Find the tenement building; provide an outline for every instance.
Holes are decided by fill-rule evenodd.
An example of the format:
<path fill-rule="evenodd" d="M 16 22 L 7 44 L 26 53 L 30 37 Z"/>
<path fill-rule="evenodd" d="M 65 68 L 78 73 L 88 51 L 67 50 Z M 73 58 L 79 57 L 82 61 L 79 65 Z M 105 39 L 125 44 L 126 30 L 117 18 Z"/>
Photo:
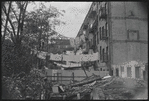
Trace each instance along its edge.
<path fill-rule="evenodd" d="M 80 48 L 81 47 L 83 51 L 84 52 L 88 52 L 88 54 L 91 49 L 92 50 L 99 53 L 99 60 L 95 62 L 98 71 L 101 72 L 108 71 L 112 75 L 124 77 L 138 78 L 142 79 L 147 77 L 147 73 L 145 70 L 145 65 L 147 69 L 148 67 L 147 61 L 148 59 L 148 16 L 147 5 L 144 4 L 146 3 L 140 2 L 93 2 L 89 10 L 79 31 L 75 39 L 75 48 L 76 50 Z"/>

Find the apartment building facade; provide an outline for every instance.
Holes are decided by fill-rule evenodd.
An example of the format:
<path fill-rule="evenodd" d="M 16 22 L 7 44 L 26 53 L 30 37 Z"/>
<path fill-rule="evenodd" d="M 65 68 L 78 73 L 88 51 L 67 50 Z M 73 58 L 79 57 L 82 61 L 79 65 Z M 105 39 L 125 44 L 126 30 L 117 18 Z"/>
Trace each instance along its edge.
<path fill-rule="evenodd" d="M 80 40 L 77 44 L 76 49 L 80 47 L 81 45 L 84 51 L 89 51 L 89 49 L 91 49 L 95 52 L 99 52 L 99 59 L 100 60 L 96 61 L 96 65 L 99 71 L 109 71 L 110 74 L 113 75 L 125 77 L 142 78 L 141 73 L 143 76 L 144 70 L 145 72 L 144 67 L 145 65 L 148 61 L 148 27 L 148 13 L 147 6 L 142 2 L 93 2 L 83 23 L 76 37 L 77 39 L 80 38 Z M 85 37 L 85 41 L 81 40 L 82 35 L 83 36 Z"/>

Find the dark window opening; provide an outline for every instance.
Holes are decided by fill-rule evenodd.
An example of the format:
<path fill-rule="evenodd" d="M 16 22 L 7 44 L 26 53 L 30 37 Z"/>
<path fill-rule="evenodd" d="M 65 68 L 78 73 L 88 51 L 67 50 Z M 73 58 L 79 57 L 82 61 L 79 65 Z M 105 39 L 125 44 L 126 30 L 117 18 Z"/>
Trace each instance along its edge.
<path fill-rule="evenodd" d="M 105 50 L 103 47 L 102 54 L 102 60 L 104 60 L 104 56 Z"/>
<path fill-rule="evenodd" d="M 108 54 L 108 45 L 106 48 L 106 54 Z"/>
<path fill-rule="evenodd" d="M 102 49 L 100 45 L 100 61 L 102 58 L 101 53 L 102 55 Z"/>
<path fill-rule="evenodd" d="M 99 29 L 100 41 L 101 39 L 101 26 Z"/>
<path fill-rule="evenodd" d="M 104 35 L 104 25 L 102 28 L 102 38 Z"/>
<path fill-rule="evenodd" d="M 105 28 L 105 35 L 108 36 L 107 31 L 108 30 L 107 26 L 107 22 L 106 21 Z"/>

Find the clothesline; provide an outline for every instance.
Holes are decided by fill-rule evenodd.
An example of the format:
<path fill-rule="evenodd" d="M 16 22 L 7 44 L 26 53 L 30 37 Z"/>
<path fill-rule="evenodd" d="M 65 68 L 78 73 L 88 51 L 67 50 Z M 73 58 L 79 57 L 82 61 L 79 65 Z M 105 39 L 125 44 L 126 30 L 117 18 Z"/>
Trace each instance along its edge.
<path fill-rule="evenodd" d="M 67 65 L 54 62 L 54 64 L 58 65 L 56 66 L 61 66 L 65 68 L 67 68 L 70 67 L 68 68 L 75 67 L 81 67 L 81 64 L 74 63 L 70 64 Z"/>
<path fill-rule="evenodd" d="M 32 49 L 32 53 L 35 54 L 37 54 L 37 57 L 41 59 L 46 59 L 46 55 L 47 56 L 51 57 L 48 59 L 55 61 L 62 61 L 77 62 L 84 62 L 91 61 L 95 61 L 99 60 L 99 53 L 98 52 L 91 54 L 85 54 L 77 55 L 69 54 L 71 55 L 67 54 L 69 55 L 61 54 L 55 54 L 42 51 L 38 51 L 34 49 Z"/>

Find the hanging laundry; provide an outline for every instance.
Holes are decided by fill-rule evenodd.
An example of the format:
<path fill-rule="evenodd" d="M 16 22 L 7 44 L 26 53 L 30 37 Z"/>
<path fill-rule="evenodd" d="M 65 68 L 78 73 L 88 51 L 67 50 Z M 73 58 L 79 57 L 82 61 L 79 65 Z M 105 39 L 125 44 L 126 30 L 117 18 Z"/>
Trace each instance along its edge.
<path fill-rule="evenodd" d="M 50 60 L 57 61 L 62 61 L 62 53 L 61 55 L 57 54 L 52 54 L 51 52 L 50 56 Z"/>
<path fill-rule="evenodd" d="M 74 55 L 72 56 L 71 56 L 73 60 L 72 61 L 76 62 L 80 62 L 80 55 Z"/>
<path fill-rule="evenodd" d="M 63 55 L 63 61 L 69 61 L 70 60 L 69 55 Z"/>
<path fill-rule="evenodd" d="M 68 65 L 64 64 L 62 64 L 54 62 L 54 64 L 57 64 L 55 65 L 67 68 L 76 67 L 80 67 L 81 65 L 82 64 L 74 63 Z"/>
<path fill-rule="evenodd" d="M 80 60 L 80 55 L 76 55 L 70 54 L 72 55 L 63 55 L 63 61 L 68 61 L 79 62 Z"/>
<path fill-rule="evenodd" d="M 94 53 L 90 56 L 91 60 L 89 61 L 95 61 L 99 60 L 99 53 L 97 52 L 95 53 Z"/>
<path fill-rule="evenodd" d="M 47 52 L 44 52 L 42 51 L 38 53 L 37 56 L 38 58 L 42 59 L 46 59 Z"/>
<path fill-rule="evenodd" d="M 69 61 L 75 61 L 74 56 L 76 55 L 72 54 L 70 55 L 69 56 Z"/>
<path fill-rule="evenodd" d="M 91 60 L 90 55 L 80 55 L 80 61 L 90 61 Z"/>

